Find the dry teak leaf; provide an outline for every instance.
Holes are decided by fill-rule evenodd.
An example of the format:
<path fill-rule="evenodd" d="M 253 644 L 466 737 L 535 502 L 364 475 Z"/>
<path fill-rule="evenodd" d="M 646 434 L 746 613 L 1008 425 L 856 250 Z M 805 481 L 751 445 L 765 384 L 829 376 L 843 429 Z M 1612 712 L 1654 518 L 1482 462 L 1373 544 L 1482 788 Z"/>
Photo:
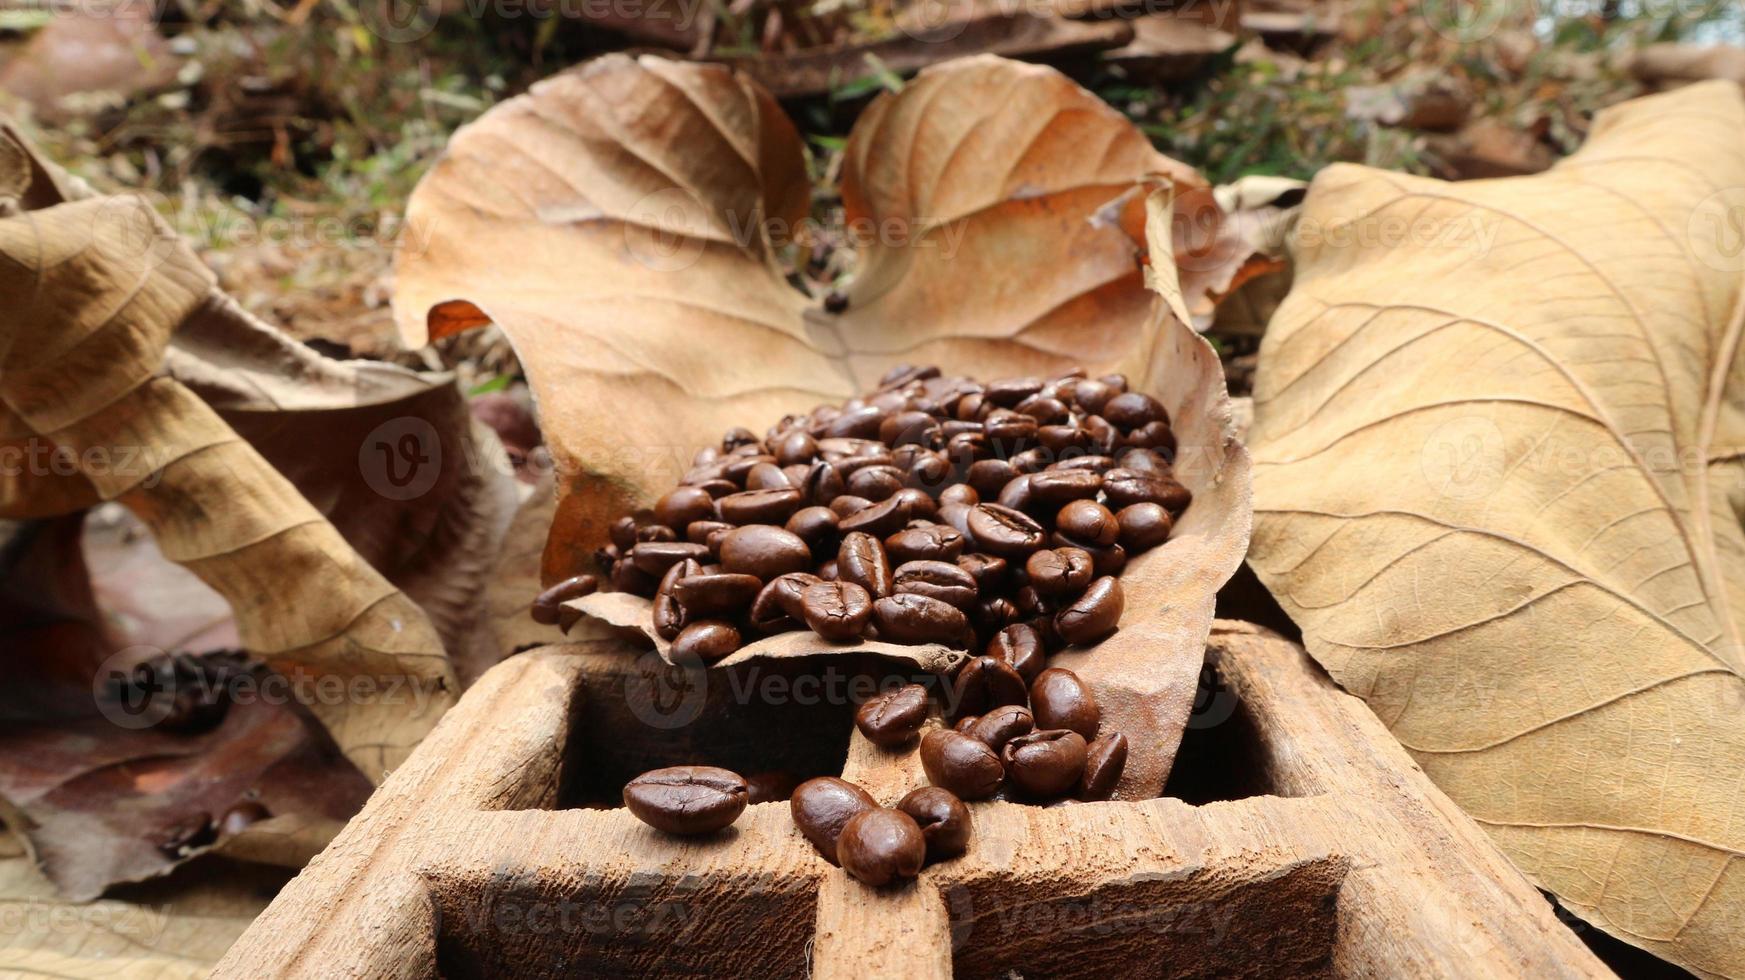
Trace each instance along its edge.
<path fill-rule="evenodd" d="M 1255 399 L 1257 523 L 1251 561 L 1334 678 L 1367 701 L 1426 769 L 1536 882 L 1602 929 L 1707 976 L 1745 976 L 1745 793 L 1745 657 L 1739 604 L 1745 601 L 1745 539 L 1739 510 L 1745 465 L 1745 387 L 1739 355 L 1745 300 L 1736 227 L 1728 224 L 1745 186 L 1745 103 L 1734 85 L 1708 84 L 1623 105 L 1600 116 L 1587 147 L 1543 176 L 1452 185 L 1341 165 L 1315 180 L 1298 229 L 1297 284 L 1265 338 Z"/>
<path fill-rule="evenodd" d="M 1190 330 L 1173 264 L 1151 262 L 1167 304 L 1147 289 L 1140 255 L 1170 256 L 1170 196 L 1207 189 L 1188 169 L 1160 155 L 1122 116 L 1055 71 L 984 56 L 935 67 L 867 108 L 846 145 L 842 189 L 848 228 L 860 236 L 859 264 L 839 303 L 807 297 L 788 284 L 779 261 L 783 246 L 803 240 L 809 193 L 800 139 L 767 92 L 725 68 L 612 56 L 540 84 L 462 130 L 411 198 L 408 239 L 424 246 L 398 256 L 396 313 L 405 338 L 414 344 L 494 321 L 511 338 L 530 377 L 561 483 L 542 576 L 549 584 L 583 570 L 612 520 L 670 489 L 697 450 L 734 426 L 757 426 L 870 387 L 893 364 L 906 361 L 984 377 L 1121 371 L 1167 406 L 1183 447 L 1178 475 L 1195 495 L 1172 540 L 1129 567 L 1131 621 L 1100 647 L 1063 656 L 1098 689 L 1118 727 L 1137 736 L 1123 796 L 1159 790 L 1188 711 L 1216 589 L 1231 573 L 1246 540 L 1246 456 L 1229 434 L 1229 410 L 1215 353 Z M 577 604 L 624 627 L 647 626 L 648 604 L 630 595 L 600 593 Z M 818 639 L 802 632 L 761 640 L 728 660 L 821 652 Z M 962 652 L 911 646 L 888 652 L 946 670 Z M 1165 184 L 1147 219 L 1141 181 Z"/>

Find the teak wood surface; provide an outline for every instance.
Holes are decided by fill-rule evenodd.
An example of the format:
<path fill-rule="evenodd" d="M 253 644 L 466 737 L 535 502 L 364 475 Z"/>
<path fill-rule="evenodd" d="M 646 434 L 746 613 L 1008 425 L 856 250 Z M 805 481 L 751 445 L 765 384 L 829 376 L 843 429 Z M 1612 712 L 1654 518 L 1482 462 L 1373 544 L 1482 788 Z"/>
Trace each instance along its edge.
<path fill-rule="evenodd" d="M 1197 786 L 1249 786 L 1259 795 L 1194 803 L 1178 798 L 1041 807 L 998 801 L 973 804 L 974 837 L 964 858 L 929 866 L 915 883 L 878 890 L 861 885 L 817 855 L 792 825 L 786 801 L 751 805 L 730 830 L 702 840 L 664 837 L 617 808 L 560 806 L 595 781 L 603 801 L 628 773 L 703 748 L 733 753 L 731 729 L 763 746 L 810 741 L 840 757 L 841 743 L 790 725 L 729 716 L 723 726 L 672 724 L 642 756 L 650 732 L 624 704 L 645 654 L 610 641 L 545 647 L 515 657 L 490 670 L 332 844 L 287 887 L 219 964 L 215 977 L 727 975 L 848 977 L 1043 976 L 1166 976 L 1585 977 L 1610 975 L 1476 826 L 1424 777 L 1371 711 L 1332 685 L 1296 646 L 1247 623 L 1218 621 L 1207 654 L 1220 680 L 1182 751 L 1172 789 L 1197 798 Z M 852 734 L 841 771 L 888 805 L 923 780 L 914 753 L 882 750 Z"/>

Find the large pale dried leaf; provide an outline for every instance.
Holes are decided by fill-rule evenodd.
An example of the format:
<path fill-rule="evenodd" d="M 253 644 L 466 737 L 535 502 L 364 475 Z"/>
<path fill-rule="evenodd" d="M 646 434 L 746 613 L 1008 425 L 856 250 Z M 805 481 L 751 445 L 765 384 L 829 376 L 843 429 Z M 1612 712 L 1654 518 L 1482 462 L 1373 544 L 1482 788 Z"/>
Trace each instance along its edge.
<path fill-rule="evenodd" d="M 1741 482 L 1745 467 L 1745 393 L 1739 356 L 1745 293 L 1727 219 L 1745 186 L 1745 104 L 1735 86 L 1712 84 L 1628 104 L 1601 116 L 1588 147 L 1544 176 L 1454 185 L 1349 167 L 1332 168 L 1314 182 L 1298 232 L 1297 284 L 1266 337 L 1255 399 L 1258 521 L 1251 560 L 1335 679 L 1368 700 L 1429 774 L 1473 815 L 1527 873 L 1599 927 L 1708 976 L 1745 976 L 1745 792 L 1745 647 L 1740 643 L 1745 564 Z"/>
<path fill-rule="evenodd" d="M 1238 562 L 1247 534 L 1246 456 L 1231 437 L 1221 372 L 1213 351 L 1170 314 L 1172 309 L 1145 288 L 1141 228 L 1173 285 L 1166 192 L 1147 223 L 1141 181 L 1192 192 L 1205 188 L 1189 170 L 1161 156 L 1119 114 L 1054 71 L 983 56 L 936 67 L 868 108 L 846 147 L 842 194 L 850 227 L 870 230 L 842 314 L 830 314 L 786 283 L 774 256 L 807 208 L 800 140 L 768 94 L 726 69 L 616 56 L 543 83 L 463 130 L 411 199 L 408 221 L 422 247 L 399 255 L 396 309 L 405 336 L 415 343 L 492 320 L 509 335 L 528 371 L 560 478 L 558 509 L 544 559 L 547 580 L 581 569 L 613 517 L 650 502 L 677 479 L 695 451 L 735 424 L 761 429 L 785 414 L 868 389 L 885 369 L 903 360 L 981 376 L 1058 372 L 1072 366 L 1126 371 L 1170 408 L 1182 446 L 1182 478 L 1197 496 L 1170 544 L 1128 569 L 1130 622 L 1098 650 L 1067 655 L 1095 681 L 1114 724 L 1135 736 L 1124 796 L 1158 791 L 1188 710 L 1216 589 Z M 817 651 L 816 637 L 780 636 L 741 657 Z M 631 624 L 642 611 L 624 596 L 590 600 Z"/>

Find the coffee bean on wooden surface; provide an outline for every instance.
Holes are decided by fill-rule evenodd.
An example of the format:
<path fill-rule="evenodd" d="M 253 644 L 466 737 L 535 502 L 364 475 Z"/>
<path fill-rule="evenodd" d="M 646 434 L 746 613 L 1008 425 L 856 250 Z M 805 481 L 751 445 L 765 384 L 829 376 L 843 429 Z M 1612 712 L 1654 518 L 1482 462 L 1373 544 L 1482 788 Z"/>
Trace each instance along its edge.
<path fill-rule="evenodd" d="M 820 854 L 833 864 L 837 864 L 837 841 L 843 827 L 856 814 L 879 807 L 877 803 L 864 789 L 848 781 L 835 777 L 819 777 L 802 782 L 790 795 L 790 812 L 795 825 Z"/>
<path fill-rule="evenodd" d="M 1040 673 L 1030 687 L 1030 706 L 1039 729 L 1068 729 L 1078 733 L 1088 740 L 1097 737 L 1101 719 L 1100 707 L 1089 686 L 1075 672 L 1062 668 L 1049 668 Z"/>
<path fill-rule="evenodd" d="M 1073 595 L 1084 589 L 1093 578 L 1093 560 L 1089 552 L 1075 547 L 1061 547 L 1034 552 L 1027 560 L 1025 568 L 1031 586 L 1042 594 L 1054 597 Z"/>
<path fill-rule="evenodd" d="M 563 603 L 592 593 L 597 589 L 598 581 L 594 575 L 584 574 L 569 578 L 541 592 L 532 603 L 530 613 L 535 622 L 545 625 L 555 625 L 559 620 L 559 611 Z"/>
<path fill-rule="evenodd" d="M 1060 796 L 1077 788 L 1086 763 L 1087 743 L 1079 733 L 1062 729 L 1034 731 L 1017 737 L 1006 743 L 1001 756 L 1008 778 L 1020 792 L 1031 797 L 1046 798 Z"/>
<path fill-rule="evenodd" d="M 876 887 L 915 877 L 920 871 L 926 857 L 926 840 L 914 817 L 900 810 L 879 808 L 862 812 L 851 818 L 843 828 L 837 842 L 837 855 L 844 870 L 861 882 Z"/>
<path fill-rule="evenodd" d="M 733 823 L 748 804 L 749 790 L 745 780 L 733 771 L 709 766 L 677 766 L 647 772 L 630 781 L 623 793 L 624 803 L 633 815 L 648 825 L 671 834 L 694 835 L 715 832 Z"/>
<path fill-rule="evenodd" d="M 1016 737 L 1027 734 L 1035 729 L 1035 721 L 1031 711 L 1024 706 L 1015 704 L 997 707 L 982 715 L 964 732 L 983 742 L 997 752 L 1002 750 L 1007 742 Z"/>
<path fill-rule="evenodd" d="M 956 795 L 939 786 L 924 786 L 911 791 L 899 801 L 896 808 L 912 817 L 920 828 L 926 845 L 926 857 L 929 862 L 950 859 L 966 852 L 972 833 L 972 820 L 968 809 Z"/>
<path fill-rule="evenodd" d="M 1111 797 L 1124 769 L 1128 753 L 1128 741 L 1122 733 L 1109 732 L 1100 735 L 1088 745 L 1085 766 L 1079 789 L 1079 799 L 1087 801 L 1107 800 Z"/>
<path fill-rule="evenodd" d="M 1065 642 L 1074 645 L 1089 645 L 1106 637 L 1117 629 L 1124 609 L 1124 595 L 1118 580 L 1112 576 L 1104 576 L 1093 581 L 1082 595 L 1060 610 L 1054 617 L 1054 625 Z"/>
<path fill-rule="evenodd" d="M 1023 622 L 1003 627 L 989 642 L 983 654 L 1002 660 L 1014 668 L 1027 685 L 1045 668 L 1047 653 L 1041 635 L 1035 627 Z"/>
<path fill-rule="evenodd" d="M 920 752 L 924 771 L 932 784 L 949 790 L 963 800 L 979 800 L 992 796 L 999 788 L 1006 774 L 1000 756 L 980 740 L 953 730 L 935 729 L 923 737 Z"/>
<path fill-rule="evenodd" d="M 911 741 L 919 732 L 926 720 L 929 708 L 927 688 L 919 684 L 909 684 L 880 694 L 861 704 L 855 715 L 855 726 L 870 741 L 882 747 L 896 747 Z"/>
<path fill-rule="evenodd" d="M 801 594 L 801 617 L 808 628 L 827 640 L 842 642 L 858 639 L 873 616 L 873 600 L 870 594 L 859 584 L 838 580 L 821 582 L 807 587 Z"/>
<path fill-rule="evenodd" d="M 984 655 L 971 660 L 960 669 L 954 683 L 955 710 L 957 714 L 982 714 L 1001 705 L 1026 703 L 1028 696 L 1027 686 L 1021 674 L 1010 664 L 995 657 Z"/>

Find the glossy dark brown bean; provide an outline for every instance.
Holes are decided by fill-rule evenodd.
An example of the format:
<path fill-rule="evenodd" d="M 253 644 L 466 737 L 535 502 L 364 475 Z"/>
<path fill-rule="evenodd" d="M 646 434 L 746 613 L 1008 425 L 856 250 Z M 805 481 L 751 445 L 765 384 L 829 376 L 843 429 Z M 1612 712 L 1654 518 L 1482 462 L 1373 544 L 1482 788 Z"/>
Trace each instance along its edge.
<path fill-rule="evenodd" d="M 845 534 L 836 556 L 839 580 L 859 585 L 876 599 L 891 595 L 894 590 L 893 572 L 882 543 L 874 536 L 865 532 L 855 531 Z"/>
<path fill-rule="evenodd" d="M 1039 729 L 1065 729 L 1075 731 L 1086 739 L 1094 739 L 1099 732 L 1101 715 L 1099 706 L 1088 684 L 1071 671 L 1063 668 L 1049 668 L 1038 675 L 1030 688 L 1030 705 Z"/>
<path fill-rule="evenodd" d="M 972 835 L 972 820 L 968 809 L 958 797 L 945 788 L 936 786 L 924 786 L 911 791 L 898 802 L 896 809 L 908 814 L 919 825 L 925 841 L 927 861 L 931 862 L 953 858 L 965 853 Z"/>
<path fill-rule="evenodd" d="M 729 572 L 754 576 L 763 581 L 769 581 L 783 574 L 811 570 L 813 560 L 810 547 L 798 536 L 778 526 L 756 524 L 737 528 L 726 533 L 719 543 L 721 564 Z"/>
<path fill-rule="evenodd" d="M 1071 392 L 1071 398 L 1074 404 L 1085 413 L 1092 415 L 1098 415 L 1115 393 L 1106 383 L 1092 379 L 1085 379 L 1074 383 Z"/>
<path fill-rule="evenodd" d="M 1054 469 L 1031 475 L 1029 479 L 1031 496 L 1039 505 L 1055 510 L 1075 500 L 1094 499 L 1102 488 L 1103 476 L 1091 470 L 1077 469 Z"/>
<path fill-rule="evenodd" d="M 789 770 L 769 770 L 745 776 L 748 787 L 748 805 L 754 805 L 767 802 L 785 801 L 790 798 L 799 781 L 798 775 Z"/>
<path fill-rule="evenodd" d="M 677 835 L 695 835 L 715 832 L 733 823 L 746 807 L 749 797 L 749 789 L 745 780 L 730 770 L 707 766 L 677 766 L 644 773 L 627 783 L 623 793 L 624 804 L 635 817 L 658 830 Z"/>
<path fill-rule="evenodd" d="M 963 800 L 977 800 L 989 798 L 999 789 L 1005 775 L 1000 756 L 980 740 L 955 731 L 936 729 L 923 736 L 920 751 L 923 768 L 930 782 L 951 792 Z"/>
<path fill-rule="evenodd" d="M 981 504 L 971 509 L 966 518 L 971 538 L 979 550 L 1008 559 L 1023 559 L 1043 545 L 1046 535 L 1041 525 L 1024 513 L 996 504 Z"/>
<path fill-rule="evenodd" d="M 609 580 L 614 590 L 652 598 L 658 585 L 659 577 L 645 572 L 638 568 L 633 561 L 620 560 L 613 563 L 609 573 Z"/>
<path fill-rule="evenodd" d="M 1056 598 L 1075 595 L 1089 584 L 1093 576 L 1092 556 L 1081 548 L 1065 547 L 1038 551 L 1030 556 L 1025 565 L 1030 584 L 1038 593 Z"/>
<path fill-rule="evenodd" d="M 847 492 L 876 502 L 888 499 L 905 486 L 906 472 L 890 465 L 871 465 L 856 469 L 848 476 L 846 484 Z"/>
<path fill-rule="evenodd" d="M 1063 506 L 1057 514 L 1055 524 L 1059 531 L 1075 539 L 1099 546 L 1107 546 L 1115 543 L 1124 532 L 1118 516 L 1094 500 L 1075 500 Z"/>
<path fill-rule="evenodd" d="M 899 810 L 879 808 L 856 814 L 844 826 L 837 842 L 837 855 L 844 870 L 861 882 L 876 887 L 915 877 L 923 866 L 926 853 L 926 842 L 919 826 L 911 816 Z"/>
<path fill-rule="evenodd" d="M 785 490 L 793 490 L 794 486 L 784 471 L 776 464 L 766 463 L 752 468 L 746 476 L 746 491 L 754 491 L 778 489 Z"/>
<path fill-rule="evenodd" d="M 1160 504 L 1173 513 L 1180 513 L 1191 500 L 1191 494 L 1179 482 L 1168 476 L 1116 467 L 1104 475 L 1104 491 L 1110 506 L 1120 509 L 1138 503 L 1148 502 Z"/>
<path fill-rule="evenodd" d="M 552 625 L 558 623 L 560 607 L 565 602 L 593 593 L 598 588 L 598 580 L 594 575 L 584 574 L 569 578 L 541 592 L 532 603 L 530 613 L 535 622 L 545 625 Z"/>
<path fill-rule="evenodd" d="M 885 412 L 875 407 L 866 406 L 860 408 L 845 410 L 828 424 L 825 430 L 827 437 L 841 438 L 876 439 Z"/>
<path fill-rule="evenodd" d="M 1040 426 L 1048 426 L 1066 422 L 1068 418 L 1068 410 L 1066 405 L 1058 399 L 1039 393 L 1013 406 L 1016 412 L 1034 418 Z"/>
<path fill-rule="evenodd" d="M 954 682 L 953 693 L 955 715 L 984 714 L 994 708 L 1009 704 L 1024 704 L 1028 699 L 1028 688 L 1023 678 L 1012 665 L 995 657 L 984 655 L 971 660 L 961 668 Z"/>
<path fill-rule="evenodd" d="M 812 436 L 803 430 L 796 429 L 788 432 L 775 442 L 772 448 L 779 464 L 783 467 L 810 463 L 817 452 L 817 442 Z"/>
<path fill-rule="evenodd" d="M 1090 435 L 1079 427 L 1070 425 L 1044 425 L 1038 429 L 1038 436 L 1042 449 L 1057 462 L 1063 459 L 1087 455 L 1093 446 L 1093 441 Z"/>
<path fill-rule="evenodd" d="M 634 537 L 637 542 L 672 542 L 678 540 L 678 536 L 673 529 L 661 524 L 645 524 L 636 528 Z"/>
<path fill-rule="evenodd" d="M 915 513 L 912 500 L 905 497 L 900 492 L 887 499 L 843 517 L 839 523 L 839 529 L 845 534 L 849 532 L 860 532 L 870 534 L 881 539 L 903 528 Z"/>
<path fill-rule="evenodd" d="M 1032 711 L 1021 705 L 1006 705 L 989 710 L 964 732 L 982 741 L 995 751 L 1001 751 L 1011 739 L 1030 733 L 1036 727 Z"/>
<path fill-rule="evenodd" d="M 962 646 L 970 629 L 965 613 L 944 601 L 912 593 L 901 593 L 880 598 L 874 602 L 873 617 L 881 639 L 902 644 L 936 643 L 948 646 Z"/>
<path fill-rule="evenodd" d="M 1124 571 L 1127 561 L 1127 552 L 1118 543 L 1104 547 L 1098 547 L 1071 537 L 1058 531 L 1050 536 L 1049 545 L 1055 548 L 1076 548 L 1089 554 L 1092 561 L 1093 577 L 1118 576 Z"/>
<path fill-rule="evenodd" d="M 973 486 L 966 483 L 956 483 L 945 487 L 939 494 L 938 499 L 941 504 L 954 503 L 972 506 L 980 502 L 980 496 Z"/>
<path fill-rule="evenodd" d="M 968 488 L 960 484 L 951 484 L 953 469 L 951 462 L 943 454 L 928 454 L 917 458 L 910 466 L 905 482 L 906 486 L 921 489 L 931 494 L 938 494 L 956 487 Z"/>
<path fill-rule="evenodd" d="M 707 546 L 686 542 L 643 542 L 636 545 L 629 553 L 630 561 L 641 571 L 657 580 L 673 565 L 688 558 L 702 560 L 708 557 Z"/>
<path fill-rule="evenodd" d="M 1107 800 L 1112 796 L 1126 764 L 1128 753 L 1128 741 L 1122 733 L 1111 732 L 1100 735 L 1088 745 L 1085 765 L 1078 794 L 1080 799 L 1086 801 Z"/>
<path fill-rule="evenodd" d="M 948 525 L 931 524 L 926 526 L 906 528 L 886 538 L 884 544 L 889 559 L 894 564 L 925 560 L 947 562 L 953 562 L 965 551 L 965 540 L 963 535 Z"/>
<path fill-rule="evenodd" d="M 880 424 L 879 439 L 888 446 L 916 445 L 938 445 L 940 422 L 927 413 L 920 411 L 902 411 L 886 418 Z"/>
<path fill-rule="evenodd" d="M 1006 626 L 1014 623 L 1019 617 L 1019 613 L 1014 603 L 1003 597 L 979 600 L 972 614 L 972 619 L 980 635 L 986 636 L 997 632 Z"/>
<path fill-rule="evenodd" d="M 1123 440 L 1123 446 L 1151 449 L 1172 460 L 1177 454 L 1177 441 L 1173 431 L 1166 423 L 1154 422 L 1138 428 L 1127 434 Z"/>
<path fill-rule="evenodd" d="M 1168 422 L 1168 413 L 1156 399 L 1142 393 L 1126 392 L 1109 399 L 1098 414 L 1122 430 L 1131 430 L 1153 422 Z"/>
<path fill-rule="evenodd" d="M 1014 412 L 1002 411 L 996 415 L 992 415 L 984 422 L 984 436 L 990 448 L 997 454 L 1009 458 L 1037 445 L 1039 427 L 1034 418 Z"/>
<path fill-rule="evenodd" d="M 1004 587 L 1009 567 L 1005 560 L 997 557 L 980 553 L 970 553 L 959 558 L 957 564 L 974 578 L 979 592 L 985 595 Z"/>
<path fill-rule="evenodd" d="M 824 639 L 840 642 L 848 641 L 858 638 L 871 620 L 873 613 L 873 599 L 861 585 L 845 581 L 824 581 L 804 589 L 801 595 L 801 618 L 808 627 Z"/>
<path fill-rule="evenodd" d="M 742 454 L 736 453 L 725 460 L 721 471 L 724 479 L 733 483 L 743 490 L 746 479 L 752 469 L 761 464 L 775 462 L 775 457 L 765 454 L 746 453 Z"/>
<path fill-rule="evenodd" d="M 763 524 L 780 524 L 804 504 L 804 496 L 798 488 L 786 488 L 749 490 L 724 496 L 717 502 L 718 512 L 722 520 L 738 525 Z"/>
<path fill-rule="evenodd" d="M 829 508 L 839 518 L 839 528 L 840 530 L 840 520 L 874 507 L 873 502 L 854 495 L 842 494 L 830 501 Z"/>
<path fill-rule="evenodd" d="M 805 781 L 795 788 L 789 799 L 791 816 L 795 825 L 820 854 L 833 864 L 838 863 L 837 852 L 838 839 L 844 825 L 859 813 L 879 808 L 877 802 L 861 787 L 837 777 L 820 777 Z"/>
<path fill-rule="evenodd" d="M 1093 580 L 1084 593 L 1058 612 L 1054 619 L 1055 626 L 1066 643 L 1073 645 L 1086 645 L 1094 643 L 1110 635 L 1118 628 L 1124 605 L 1124 594 L 1118 580 L 1110 575 Z"/>
<path fill-rule="evenodd" d="M 1119 531 L 1119 542 L 1129 553 L 1138 553 L 1159 545 L 1168 539 L 1173 527 L 1173 520 L 1166 509 L 1159 503 L 1141 502 L 1124 507 L 1115 515 Z"/>
<path fill-rule="evenodd" d="M 671 586 L 671 595 L 685 611 L 689 619 L 722 618 L 734 618 L 748 610 L 763 587 L 763 581 L 756 576 L 724 572 L 716 574 L 696 574 L 677 579 Z"/>
<path fill-rule="evenodd" d="M 803 616 L 801 595 L 807 587 L 822 582 L 819 577 L 811 573 L 797 572 L 779 576 L 764 586 L 752 603 L 749 616 L 752 625 L 764 633 L 772 633 L 799 628 Z"/>
<path fill-rule="evenodd" d="M 995 499 L 1006 484 L 1018 475 L 1010 463 L 1002 459 L 983 459 L 970 464 L 966 474 L 966 480 L 982 499 L 989 500 Z"/>
<path fill-rule="evenodd" d="M 626 515 L 613 522 L 609 527 L 609 538 L 612 544 L 622 552 L 627 552 L 636 542 L 636 521 L 632 516 Z"/>
<path fill-rule="evenodd" d="M 1074 791 L 1082 776 L 1086 761 L 1087 743 L 1078 732 L 1057 729 L 1053 730 L 1039 730 L 1014 738 L 1005 745 L 1000 757 L 1009 780 L 1021 794 L 1034 798 L 1052 798 Z"/>
<path fill-rule="evenodd" d="M 870 741 L 877 745 L 888 747 L 900 746 L 914 739 L 926 721 L 929 705 L 927 689 L 919 684 L 909 684 L 877 695 L 860 705 L 855 714 L 855 727 Z"/>
<path fill-rule="evenodd" d="M 966 715 L 956 721 L 952 727 L 952 730 L 962 733 L 967 733 L 980 718 L 976 715 Z"/>
<path fill-rule="evenodd" d="M 693 521 L 715 518 L 714 500 L 705 488 L 681 486 L 674 489 L 659 499 L 654 507 L 654 517 L 658 523 L 675 528 L 685 528 Z"/>
<path fill-rule="evenodd" d="M 956 564 L 942 561 L 920 560 L 907 562 L 897 568 L 893 574 L 894 592 L 916 594 L 939 600 L 966 612 L 972 609 L 978 597 L 977 583 L 971 574 Z"/>
<path fill-rule="evenodd" d="M 845 492 L 845 481 L 834 465 L 826 461 L 818 461 L 812 465 L 800 488 L 808 503 L 815 505 L 830 505 Z"/>
<path fill-rule="evenodd" d="M 1032 474 L 1020 473 L 1007 483 L 1000 491 L 995 502 L 1002 507 L 1018 511 L 1025 511 L 1036 503 L 1031 487 Z"/>
<path fill-rule="evenodd" d="M 658 636 L 669 641 L 675 639 L 692 618 L 672 594 L 672 587 L 679 579 L 700 574 L 702 566 L 695 560 L 688 559 L 672 566 L 662 578 L 653 599 L 652 621 Z"/>
<path fill-rule="evenodd" d="M 1034 626 L 1018 623 L 1002 628 L 988 643 L 984 653 L 1010 664 L 1028 685 L 1046 667 L 1046 650 L 1041 636 Z"/>
<path fill-rule="evenodd" d="M 737 628 L 728 622 L 720 620 L 702 620 L 688 623 L 672 642 L 671 650 L 675 658 L 695 659 L 705 663 L 712 663 L 724 658 L 737 650 L 741 643 L 741 638 Z"/>
<path fill-rule="evenodd" d="M 983 395 L 986 401 L 998 406 L 1009 408 L 1040 392 L 1045 382 L 1039 377 L 1024 377 L 1004 378 L 991 381 L 984 388 Z"/>
<path fill-rule="evenodd" d="M 839 519 L 835 513 L 826 506 L 808 506 L 797 511 L 787 519 L 784 529 L 796 535 L 808 545 L 815 558 L 834 555 L 838 540 L 838 527 Z"/>
<path fill-rule="evenodd" d="M 734 525 L 729 523 L 710 519 L 690 522 L 685 529 L 685 540 L 690 543 L 708 545 L 712 536 L 718 532 L 732 531 Z"/>

